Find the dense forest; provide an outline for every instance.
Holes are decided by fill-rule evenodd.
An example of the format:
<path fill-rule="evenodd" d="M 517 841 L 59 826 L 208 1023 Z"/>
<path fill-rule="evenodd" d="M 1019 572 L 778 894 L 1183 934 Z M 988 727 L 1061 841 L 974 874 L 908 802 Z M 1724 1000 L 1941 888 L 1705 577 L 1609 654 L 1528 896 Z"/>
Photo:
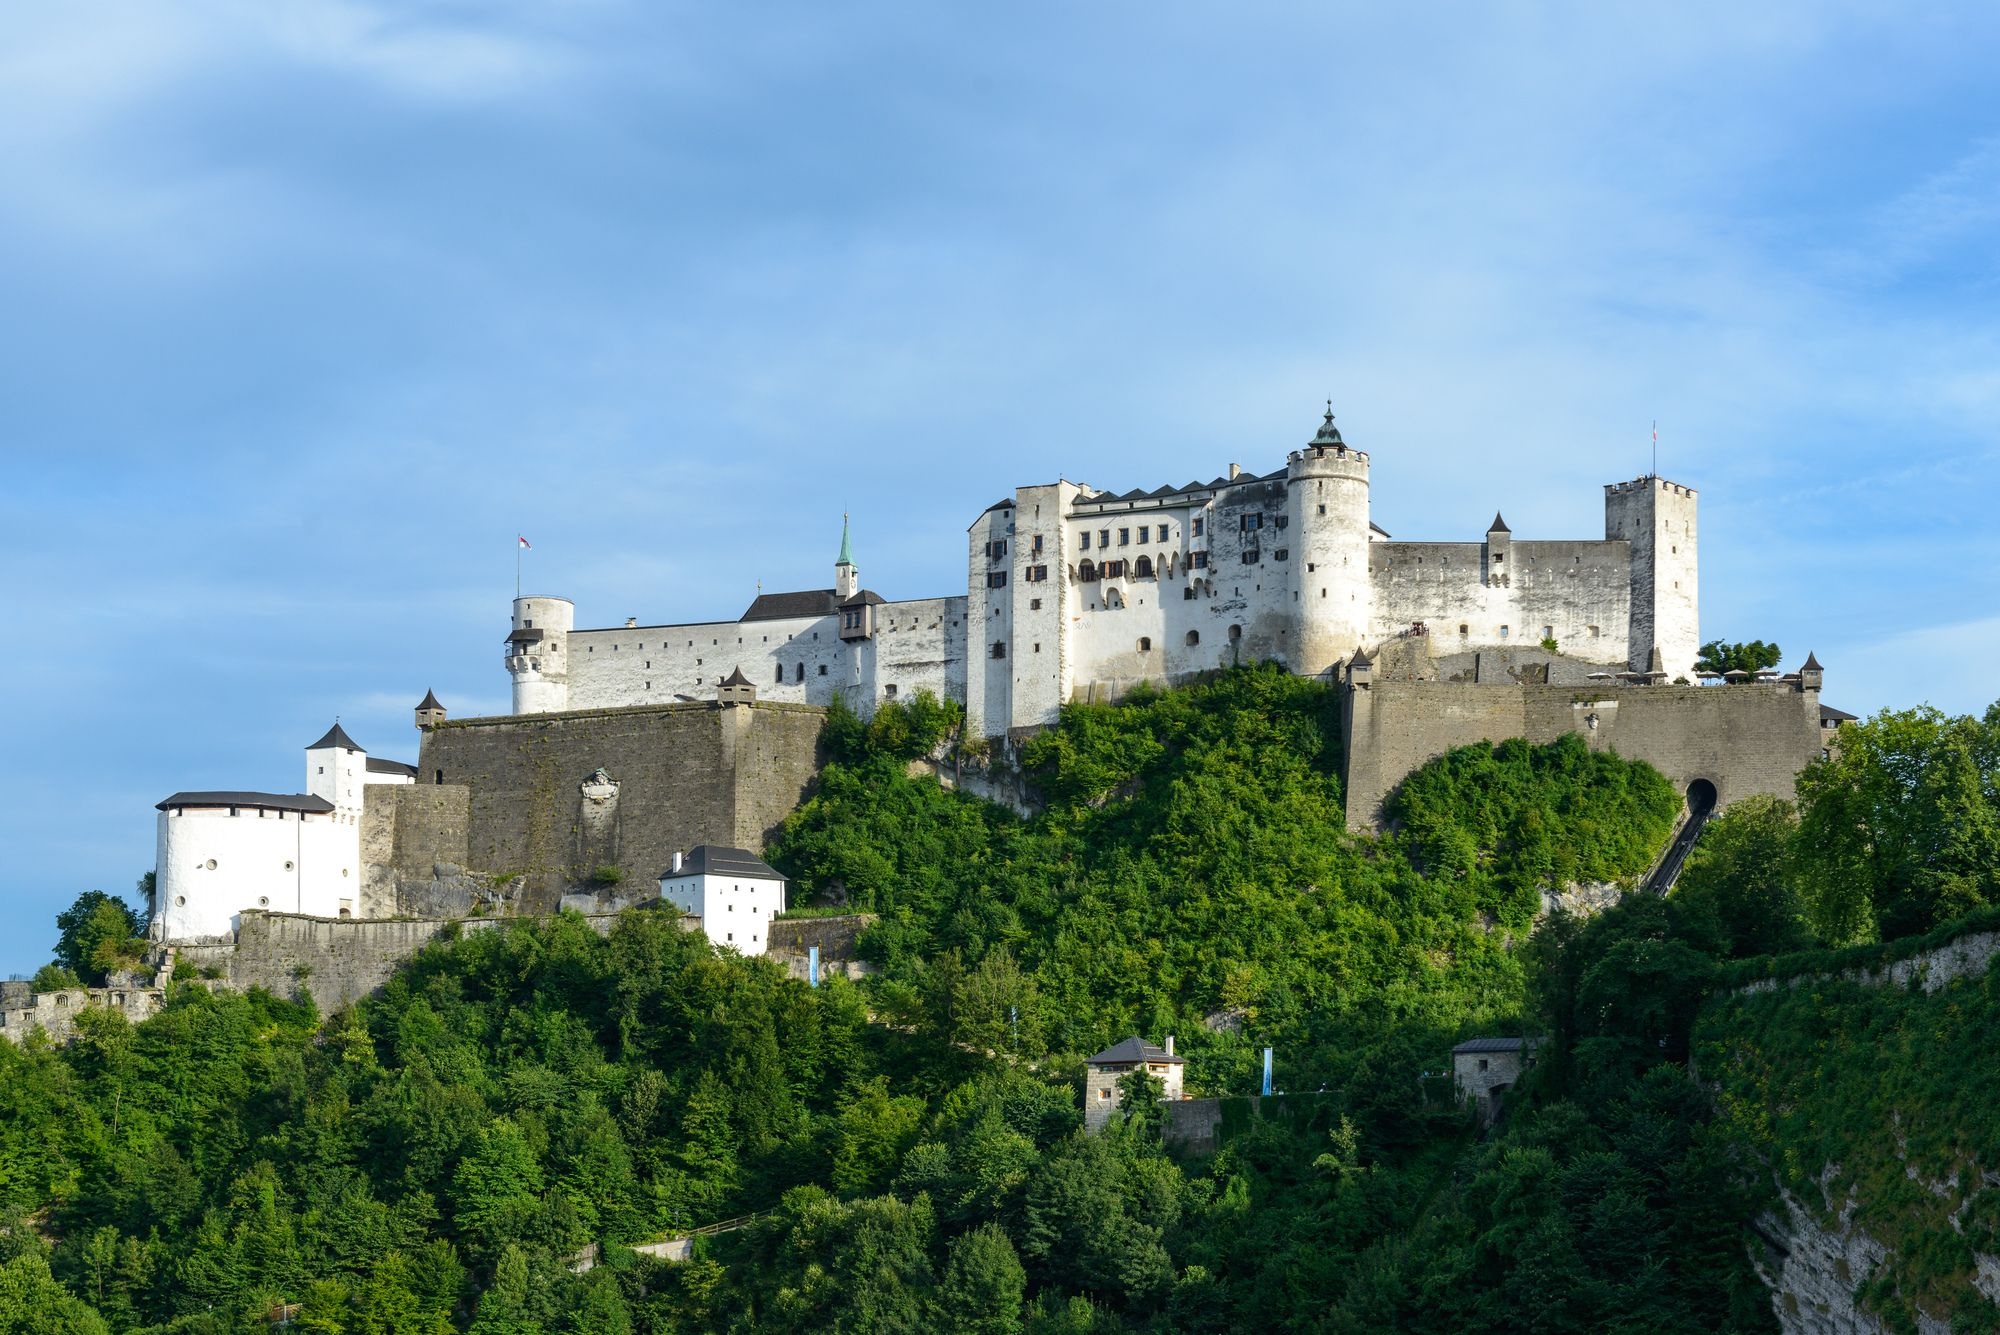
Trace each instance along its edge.
<path fill-rule="evenodd" d="M 1031 820 L 947 791 L 912 762 L 953 748 L 956 713 L 928 698 L 827 724 L 830 765 L 767 854 L 793 881 L 793 898 L 880 915 L 861 943 L 874 975 L 810 988 L 635 909 L 602 937 L 571 915 L 437 943 L 373 998 L 331 1017 L 287 999 L 178 986 L 166 1012 L 142 1025 L 91 1013 L 71 1046 L 0 1044 L 0 1332 L 263 1332 L 274 1317 L 328 1333 L 818 1331 L 1754 1331 L 1776 1326 L 1749 1260 L 1747 1223 L 1773 1192 L 1772 1146 L 1689 1074 L 1690 1053 L 1735 1031 L 1698 1029 L 1710 993 L 1778 953 L 1913 935 L 1994 898 L 1977 813 L 1993 824 L 1996 724 L 1911 712 L 1851 726 L 1852 743 L 1802 781 L 1799 803 L 1745 802 L 1713 821 L 1671 898 L 1633 897 L 1586 921 L 1544 912 L 1544 892 L 1579 882 L 1633 883 L 1667 842 L 1681 804 L 1659 774 L 1568 740 L 1453 751 L 1402 785 L 1380 837 L 1345 831 L 1334 694 L 1271 667 L 1105 706 L 1075 706 L 1019 756 L 1048 807 Z M 1252 1093 L 1259 1050 L 1274 1047 L 1284 1098 L 1200 1160 L 1171 1157 L 1143 1100 L 1100 1137 L 1080 1134 L 1082 1058 L 1130 1033 L 1177 1036 L 1190 1094 Z M 1448 1049 L 1470 1034 L 1545 1034 L 1538 1063 L 1501 1126 L 1482 1138 L 1451 1092 Z M 123 957 L 127 930 L 93 899 L 66 923 L 63 968 L 87 972 Z M 635 1254 L 632 1245 L 725 1222 L 678 1265 Z M 1843 814 L 1899 834 L 1842 843 Z M 1969 1075 L 1950 1097 L 1969 1106 L 1983 1088 Z M 1812 1019 L 1777 1011 L 1758 1023 L 1801 1027 Z"/>

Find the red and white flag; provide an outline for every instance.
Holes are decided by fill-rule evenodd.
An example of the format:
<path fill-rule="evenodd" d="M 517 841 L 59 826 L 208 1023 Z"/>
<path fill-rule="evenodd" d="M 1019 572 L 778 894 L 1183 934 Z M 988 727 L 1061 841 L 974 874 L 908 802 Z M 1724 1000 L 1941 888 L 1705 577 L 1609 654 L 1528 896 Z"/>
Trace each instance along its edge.
<path fill-rule="evenodd" d="M 519 549 L 531 549 L 531 543 L 523 536 L 516 535 Z"/>

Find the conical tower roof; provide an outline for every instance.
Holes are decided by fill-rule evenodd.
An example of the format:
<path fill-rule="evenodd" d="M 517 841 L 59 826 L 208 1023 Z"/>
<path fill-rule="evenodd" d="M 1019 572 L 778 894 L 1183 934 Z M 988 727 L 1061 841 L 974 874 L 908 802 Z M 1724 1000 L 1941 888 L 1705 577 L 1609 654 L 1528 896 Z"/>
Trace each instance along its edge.
<path fill-rule="evenodd" d="M 725 687 L 736 687 L 749 686 L 753 684 L 745 675 L 739 664 L 731 674 L 719 684 Z"/>
<path fill-rule="evenodd" d="M 427 689 L 426 695 L 416 708 L 420 710 L 435 710 L 442 711 L 445 707 L 436 698 L 433 690 Z"/>
<path fill-rule="evenodd" d="M 364 750 L 348 736 L 337 720 L 325 735 L 305 749 L 310 751 L 338 747 L 354 751 Z"/>
<path fill-rule="evenodd" d="M 1511 533 L 1511 529 L 1505 524 L 1504 519 L 1500 513 L 1496 511 L 1495 517 L 1488 529 L 1488 533 Z"/>
<path fill-rule="evenodd" d="M 843 529 L 840 549 L 836 565 L 841 566 L 851 566 L 855 565 L 852 554 L 848 517 L 844 512 L 843 517 Z"/>

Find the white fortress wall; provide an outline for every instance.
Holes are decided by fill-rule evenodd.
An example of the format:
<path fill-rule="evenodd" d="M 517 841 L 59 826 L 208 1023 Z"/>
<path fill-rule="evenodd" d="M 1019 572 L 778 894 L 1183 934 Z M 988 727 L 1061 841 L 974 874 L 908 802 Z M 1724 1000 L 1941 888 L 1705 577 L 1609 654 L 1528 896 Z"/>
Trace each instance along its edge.
<path fill-rule="evenodd" d="M 570 677 L 567 708 L 576 709 L 674 703 L 677 699 L 711 700 L 720 682 L 739 666 L 764 700 L 825 705 L 852 683 L 849 656 L 839 636 L 838 616 L 832 614 L 794 618 L 623 627 L 575 631 L 569 635 Z"/>
<path fill-rule="evenodd" d="M 1371 573 L 1376 611 L 1370 644 L 1384 641 L 1423 621 L 1434 654 L 1495 647 L 1532 647 L 1551 634 L 1564 654 L 1619 668 L 1628 663 L 1629 559 L 1625 542 L 1514 542 L 1508 543 L 1507 560 L 1497 575 L 1486 567 L 1486 543 L 1382 542 L 1371 550 Z"/>
<path fill-rule="evenodd" d="M 251 907 L 336 918 L 345 900 L 351 910 L 361 891 L 359 824 L 354 812 L 308 815 L 243 807 L 187 807 L 158 813 L 156 916 L 165 940 L 222 935 L 233 930 L 236 914 Z"/>

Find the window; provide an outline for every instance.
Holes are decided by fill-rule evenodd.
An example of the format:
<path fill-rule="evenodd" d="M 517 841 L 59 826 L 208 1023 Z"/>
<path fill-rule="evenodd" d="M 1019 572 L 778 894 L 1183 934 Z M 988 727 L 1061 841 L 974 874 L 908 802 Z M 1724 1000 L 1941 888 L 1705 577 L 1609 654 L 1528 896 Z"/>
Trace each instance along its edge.
<path fill-rule="evenodd" d="M 989 572 L 988 579 L 988 587 L 996 589 L 1006 586 L 1007 580 L 1007 572 L 1002 570 Z"/>
<path fill-rule="evenodd" d="M 1130 535 L 1130 530 L 1126 528 L 1120 528 L 1118 531 L 1118 541 L 1120 546 L 1129 545 Z"/>
<path fill-rule="evenodd" d="M 1510 632 L 1510 627 L 1506 625 L 1499 626 L 1499 638 L 1504 639 L 1509 638 Z"/>
<path fill-rule="evenodd" d="M 1103 576 L 1107 578 L 1122 578 L 1126 572 L 1126 563 L 1122 560 L 1106 562 L 1102 569 Z"/>
<path fill-rule="evenodd" d="M 1274 517 L 1273 525 L 1275 529 L 1282 530 L 1287 529 L 1289 520 L 1287 515 L 1281 514 Z"/>
<path fill-rule="evenodd" d="M 1091 532 L 1085 529 L 1081 534 L 1081 541 L 1080 545 L 1082 549 L 1087 550 L 1091 547 Z"/>
<path fill-rule="evenodd" d="M 1498 553 L 1494 553 L 1491 557 L 1492 564 L 1497 565 L 1504 563 L 1504 554 Z"/>
<path fill-rule="evenodd" d="M 1151 578 L 1155 572 L 1150 556 L 1142 555 L 1137 557 L 1134 566 L 1134 572 L 1137 577 L 1144 578 Z"/>
<path fill-rule="evenodd" d="M 1242 630 L 1240 624 L 1232 624 L 1228 629 L 1228 639 L 1233 642 L 1241 640 Z"/>
<path fill-rule="evenodd" d="M 897 684 L 890 683 L 885 686 L 885 698 L 894 700 L 897 696 Z"/>
<path fill-rule="evenodd" d="M 1034 642 L 1033 647 L 1033 652 L 1039 654 L 1041 650 L 1041 646 L 1040 642 Z"/>
<path fill-rule="evenodd" d="M 1545 625 L 1542 629 L 1543 633 L 1542 638 L 1548 640 L 1555 638 L 1555 631 L 1553 626 Z"/>
<path fill-rule="evenodd" d="M 1200 639 L 1198 630 L 1190 630 L 1186 633 L 1185 642 L 1187 646 L 1193 647 L 1198 645 Z"/>
<path fill-rule="evenodd" d="M 1078 570 L 1078 578 L 1080 582 L 1087 583 L 1095 582 L 1099 577 L 1098 572 L 1093 562 L 1087 558 L 1080 563 Z"/>
<path fill-rule="evenodd" d="M 1042 565 L 1027 567 L 1024 571 L 1024 578 L 1029 582 L 1045 582 L 1047 578 L 1047 565 Z"/>
<path fill-rule="evenodd" d="M 1458 630 L 1458 634 L 1462 637 L 1469 635 L 1469 625 L 1465 623 L 1460 623 Z"/>
<path fill-rule="evenodd" d="M 1196 598 L 1197 594 L 1195 586 L 1191 583 L 1183 589 L 1183 600 L 1192 600 Z"/>
<path fill-rule="evenodd" d="M 1261 529 L 1264 518 L 1262 514 L 1254 513 L 1240 516 L 1240 531 L 1251 532 Z"/>
<path fill-rule="evenodd" d="M 1002 641 L 994 641 L 991 646 L 990 655 L 991 659 L 1000 660 L 1006 658 L 1006 643 Z"/>
<path fill-rule="evenodd" d="M 1099 530 L 1099 548 L 1110 548 L 1110 531 L 1108 528 Z"/>
<path fill-rule="evenodd" d="M 829 675 L 827 665 L 821 663 L 818 667 L 818 675 L 823 676 Z"/>
<path fill-rule="evenodd" d="M 1244 549 L 1241 555 L 1242 564 L 1256 564 L 1260 559 L 1260 553 L 1255 547 Z"/>
<path fill-rule="evenodd" d="M 784 672 L 782 663 L 775 665 L 775 682 L 782 685 L 784 681 Z M 650 682 L 647 686 L 650 687 Z"/>
<path fill-rule="evenodd" d="M 1273 556 L 1275 561 L 1287 561 L 1289 557 L 1289 550 L 1284 548 L 1274 550 Z"/>
<path fill-rule="evenodd" d="M 1140 526 L 1138 529 L 1138 543 L 1144 544 L 1150 541 L 1150 526 Z"/>
<path fill-rule="evenodd" d="M 1042 535 L 1038 534 L 1032 538 L 1032 554 L 1038 555 L 1042 553 L 1044 540 Z"/>
<path fill-rule="evenodd" d="M 1191 554 L 1190 559 L 1191 568 L 1204 569 L 1208 567 L 1208 552 L 1199 551 Z"/>
<path fill-rule="evenodd" d="M 1195 517 L 1192 521 L 1192 535 L 1196 537 L 1203 536 L 1205 529 L 1205 519 L 1202 517 Z"/>
<path fill-rule="evenodd" d="M 1151 652 L 1152 644 L 1150 637 L 1139 637 L 1137 644 L 1137 650 L 1142 653 Z"/>
<path fill-rule="evenodd" d="M 1598 637 L 1599 633 L 1599 629 L 1596 625 L 1587 626 L 1587 633 L 1589 637 L 1594 638 Z"/>
<path fill-rule="evenodd" d="M 1489 1069 L 1489 1061 L 1485 1058 L 1479 1058 L 1477 1064 L 1477 1069 L 1481 1071 L 1485 1071 Z"/>

